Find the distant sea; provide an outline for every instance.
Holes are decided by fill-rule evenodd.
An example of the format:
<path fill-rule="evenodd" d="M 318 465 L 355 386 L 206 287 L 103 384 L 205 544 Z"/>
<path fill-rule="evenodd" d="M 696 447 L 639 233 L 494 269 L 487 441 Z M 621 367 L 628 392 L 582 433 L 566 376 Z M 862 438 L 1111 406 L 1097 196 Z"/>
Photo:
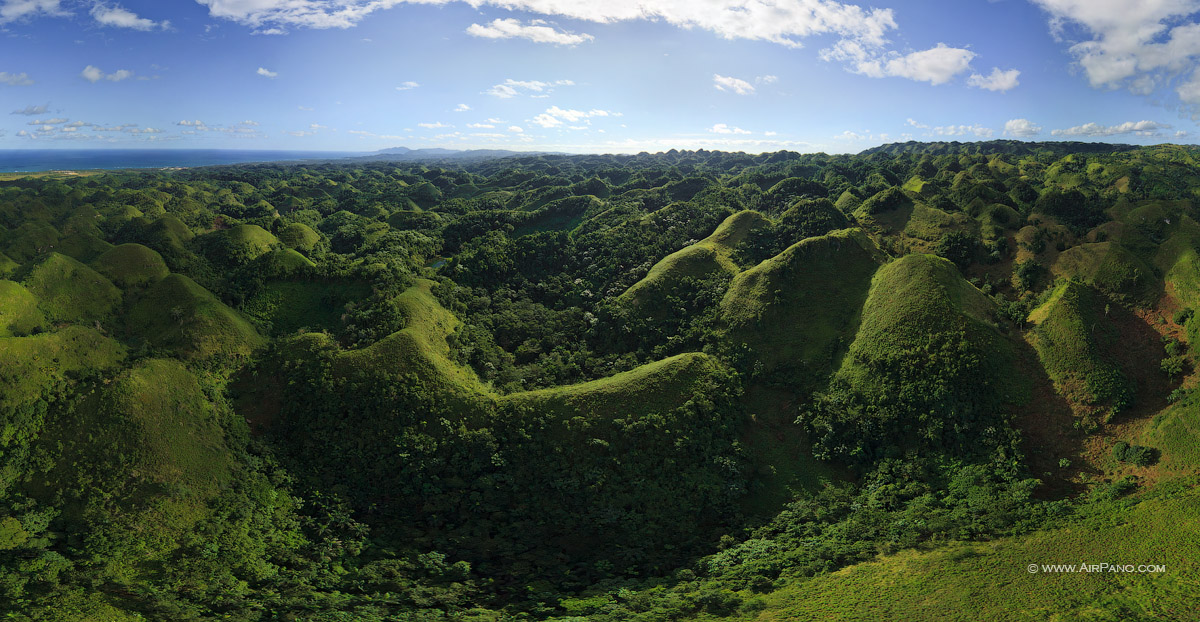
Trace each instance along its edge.
<path fill-rule="evenodd" d="M 333 159 L 367 155 L 359 152 L 252 150 L 198 149 L 100 149 L 78 150 L 55 149 L 0 150 L 0 172 L 36 172 L 58 170 L 74 170 L 185 167 L 261 162 L 288 161 L 315 159 Z"/>

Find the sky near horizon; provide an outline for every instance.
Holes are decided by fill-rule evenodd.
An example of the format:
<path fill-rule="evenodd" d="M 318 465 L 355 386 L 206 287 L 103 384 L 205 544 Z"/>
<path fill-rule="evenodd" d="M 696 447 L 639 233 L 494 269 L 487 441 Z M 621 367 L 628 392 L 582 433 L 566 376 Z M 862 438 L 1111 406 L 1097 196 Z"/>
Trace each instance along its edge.
<path fill-rule="evenodd" d="M 0 148 L 206 148 L 370 151 L 398 146 L 626 153 L 700 148 L 739 151 L 855 152 L 882 143 L 913 140 L 1093 140 L 1136 144 L 1197 143 L 1200 102 L 1200 0 L 883 0 L 859 3 L 824 0 L 122 0 L 0 0 Z"/>

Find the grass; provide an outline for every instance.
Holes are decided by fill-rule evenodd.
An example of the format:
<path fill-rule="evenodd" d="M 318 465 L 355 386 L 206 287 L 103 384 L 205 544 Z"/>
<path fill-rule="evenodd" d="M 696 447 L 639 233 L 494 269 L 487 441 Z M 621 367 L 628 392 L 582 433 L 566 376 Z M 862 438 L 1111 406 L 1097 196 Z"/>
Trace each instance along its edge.
<path fill-rule="evenodd" d="M 42 313 L 38 308 L 36 297 L 20 284 L 12 281 L 0 280 L 0 337 L 23 336 L 45 327 L 46 321 Z"/>
<path fill-rule="evenodd" d="M 512 394 L 498 398 L 500 402 L 519 407 L 526 407 L 536 413 L 552 413 L 566 419 L 577 416 L 607 420 L 641 414 L 664 413 L 683 405 L 694 391 L 695 385 L 715 370 L 715 360 L 702 353 L 685 353 L 637 367 L 632 370 L 586 383 Z"/>
<path fill-rule="evenodd" d="M 20 226 L 5 233 L 2 239 L 2 249 L 5 255 L 20 263 L 25 263 L 44 253 L 52 251 L 61 239 L 60 233 L 50 224 L 39 221 L 27 221 Z"/>
<path fill-rule="evenodd" d="M 98 256 L 114 247 L 107 242 L 92 234 L 84 232 L 78 232 L 65 236 L 55 247 L 56 251 L 69 256 L 83 263 L 89 263 Z"/>
<path fill-rule="evenodd" d="M 1047 301 L 1030 315 L 1029 321 L 1036 325 L 1028 337 L 1057 391 L 1073 403 L 1088 406 L 1107 407 L 1112 414 L 1119 411 L 1132 401 L 1136 389 L 1114 363 L 1103 359 L 1102 352 L 1110 348 L 1116 335 L 1107 318 L 1107 301 L 1091 288 L 1077 281 L 1068 280 L 1056 287 Z"/>
<path fill-rule="evenodd" d="M 130 309 L 126 318 L 127 331 L 133 336 L 146 341 L 155 347 L 167 349 L 186 359 L 200 359 L 242 357 L 247 356 L 264 343 L 251 324 L 232 309 L 222 303 L 212 294 L 187 277 L 179 274 L 171 274 L 150 288 Z"/>
<path fill-rule="evenodd" d="M 953 231 L 963 231 L 972 232 L 978 228 L 979 224 L 962 212 L 949 213 L 926 205 L 922 203 L 916 203 L 902 228 L 903 234 L 909 237 L 929 242 L 935 242 L 944 234 Z M 887 214 L 877 215 L 876 220 L 881 223 L 887 221 Z M 895 214 L 900 212 L 891 212 Z"/>
<path fill-rule="evenodd" d="M 734 345 L 750 352 L 767 375 L 782 373 L 786 382 L 800 381 L 800 386 L 811 384 L 831 370 L 838 356 L 852 336 L 873 275 L 886 257 L 860 229 L 847 229 L 800 241 L 776 256 L 736 276 L 721 303 L 721 316 L 727 336 Z"/>
<path fill-rule="evenodd" d="M 107 319 L 121 303 L 122 293 L 106 278 L 92 269 L 69 257 L 56 253 L 51 253 L 33 265 L 23 279 L 23 284 L 39 301 L 41 308 L 50 322 L 91 322 Z"/>
<path fill-rule="evenodd" d="M 44 389 L 64 380 L 71 372 L 112 369 L 125 358 L 126 347 L 90 328 L 71 326 L 56 332 L 24 337 L 6 337 L 0 338 L 0 374 L 0 404 L 17 404 L 37 398 Z"/>
<path fill-rule="evenodd" d="M 142 287 L 150 285 L 166 277 L 170 273 L 161 255 L 149 248 L 139 244 L 127 243 L 112 248 L 93 260 L 91 264 L 96 271 L 105 276 L 121 288 Z"/>
<path fill-rule="evenodd" d="M 310 254 L 316 247 L 321 239 L 319 234 L 307 225 L 300 223 L 291 223 L 279 229 L 277 236 L 279 240 L 283 245 L 306 255 Z"/>
<path fill-rule="evenodd" d="M 216 231 L 206 234 L 225 238 L 223 247 L 230 255 L 249 260 L 255 259 L 269 252 L 280 244 L 279 240 L 272 234 L 258 225 L 241 224 L 230 228 Z"/>
<path fill-rule="evenodd" d="M 271 335 L 280 335 L 292 333 L 302 329 L 336 331 L 341 324 L 345 303 L 366 297 L 370 293 L 369 286 L 359 282 L 277 281 L 268 284 L 254 297 L 245 303 L 244 312 L 251 317 L 270 323 L 272 327 Z"/>
<path fill-rule="evenodd" d="M 397 303 L 408 320 L 407 327 L 365 348 L 339 353 L 335 370 L 347 376 L 367 377 L 380 371 L 397 378 L 412 374 L 440 390 L 453 395 L 484 394 L 488 392 L 471 371 L 452 361 L 446 338 L 461 324 L 456 317 L 437 302 L 431 291 L 433 281 L 422 280 L 397 297 Z"/>
<path fill-rule="evenodd" d="M 754 229 L 765 225 L 769 222 L 758 212 L 747 210 L 731 215 L 723 221 L 709 237 L 673 253 L 662 259 L 652 267 L 646 276 L 620 295 L 618 300 L 633 309 L 651 312 L 660 305 L 655 304 L 671 293 L 677 281 L 683 277 L 701 278 L 721 272 L 736 274 L 739 269 L 731 257 L 733 248 Z"/>
<path fill-rule="evenodd" d="M 1169 407 L 1154 417 L 1140 434 L 1136 443 L 1158 449 L 1161 453 L 1160 463 L 1157 468 L 1166 475 L 1197 474 L 1200 469 L 1200 418 L 1197 414 L 1200 410 L 1200 398 L 1193 395 Z"/>
<path fill-rule="evenodd" d="M 1144 261 L 1125 248 L 1113 242 L 1085 243 L 1061 252 L 1050 269 L 1056 277 L 1079 279 L 1111 295 L 1123 298 L 1140 305 L 1150 305 L 1158 298 L 1153 269 Z"/>
<path fill-rule="evenodd" d="M 177 361 L 145 358 L 134 367 L 119 374 L 83 398 L 69 413 L 50 419 L 39 443 L 57 458 L 55 467 L 31 487 L 32 492 L 68 491 L 63 518 L 67 525 L 84 518 L 96 505 L 93 495 L 106 495 L 124 508 L 111 520 L 123 530 L 136 535 L 135 543 L 118 552 L 128 557 L 129 567 L 150 570 L 152 562 L 164 562 L 185 534 L 208 515 L 207 503 L 228 486 L 235 470 L 235 459 L 226 444 L 220 409 L 209 400 L 197 375 Z"/>
<path fill-rule="evenodd" d="M 0 252 L 0 278 L 6 278 L 18 269 L 21 266 L 15 261 L 4 254 Z"/>
<path fill-rule="evenodd" d="M 1186 621 L 1195 619 L 1194 587 L 1200 572 L 1194 553 L 1200 546 L 1200 491 L 1190 485 L 1168 486 L 1131 500 L 1102 502 L 1082 509 L 1081 515 L 1067 526 L 979 544 L 948 544 L 927 552 L 907 551 L 816 578 L 792 583 L 764 598 L 765 610 L 751 618 L 762 622 L 788 620 L 831 620 L 1044 621 L 1102 621 L 1137 620 Z M 1141 574 L 1028 572 L 1028 564 L 1103 564 L 1166 564 L 1165 574 Z"/>

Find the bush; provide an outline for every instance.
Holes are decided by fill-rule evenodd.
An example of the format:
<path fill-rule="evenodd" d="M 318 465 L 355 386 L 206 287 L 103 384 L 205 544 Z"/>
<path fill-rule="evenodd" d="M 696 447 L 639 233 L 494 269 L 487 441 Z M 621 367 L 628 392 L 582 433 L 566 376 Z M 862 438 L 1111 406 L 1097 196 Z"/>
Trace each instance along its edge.
<path fill-rule="evenodd" d="M 1153 448 L 1137 445 L 1132 445 L 1124 441 L 1119 441 L 1114 445 L 1112 455 L 1118 462 L 1133 464 L 1137 466 L 1148 466 L 1154 464 L 1157 460 L 1159 452 Z"/>

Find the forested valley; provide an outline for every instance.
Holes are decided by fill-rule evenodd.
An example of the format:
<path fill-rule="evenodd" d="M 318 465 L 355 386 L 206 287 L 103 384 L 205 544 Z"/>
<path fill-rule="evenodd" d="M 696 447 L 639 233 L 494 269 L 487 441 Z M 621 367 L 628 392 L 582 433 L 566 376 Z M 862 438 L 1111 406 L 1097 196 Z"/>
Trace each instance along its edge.
<path fill-rule="evenodd" d="M 689 151 L 631 155 L 548 155 L 451 162 L 333 161 L 0 179 L 0 611 L 9 620 L 618 621 L 932 618 L 952 603 L 965 619 L 1194 620 L 1200 576 L 1200 409 L 1192 344 L 1200 340 L 1200 149 L 1188 147 L 994 141 L 891 144 L 855 155 Z M 1028 564 L 1084 562 L 1165 563 L 1165 575 L 1070 576 L 1026 572 Z"/>

